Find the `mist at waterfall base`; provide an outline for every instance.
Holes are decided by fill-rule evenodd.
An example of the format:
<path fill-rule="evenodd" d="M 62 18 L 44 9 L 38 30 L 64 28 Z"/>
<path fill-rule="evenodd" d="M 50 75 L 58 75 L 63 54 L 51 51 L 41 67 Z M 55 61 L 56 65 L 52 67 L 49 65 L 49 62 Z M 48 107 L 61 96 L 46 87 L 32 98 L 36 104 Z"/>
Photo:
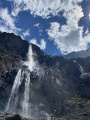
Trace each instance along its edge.
<path fill-rule="evenodd" d="M 34 56 L 34 54 L 32 50 L 32 46 L 30 43 L 29 48 L 29 49 L 27 57 L 27 61 L 24 62 L 22 66 L 23 67 L 19 69 L 14 82 L 13 85 L 11 92 L 11 94 L 9 98 L 8 103 L 6 107 L 6 112 L 8 113 L 15 114 L 19 114 L 24 117 L 27 118 L 33 119 L 36 120 L 36 119 L 39 120 L 43 117 L 46 120 L 50 120 L 50 116 L 44 111 L 40 111 L 38 107 L 38 105 L 33 105 L 35 104 L 30 103 L 30 94 L 31 90 L 30 92 L 31 80 L 30 75 L 32 71 L 33 73 L 34 69 L 38 75 L 43 74 L 39 71 L 42 71 L 41 68 L 40 68 L 38 63 Z M 23 88 L 24 85 L 24 90 Z"/>

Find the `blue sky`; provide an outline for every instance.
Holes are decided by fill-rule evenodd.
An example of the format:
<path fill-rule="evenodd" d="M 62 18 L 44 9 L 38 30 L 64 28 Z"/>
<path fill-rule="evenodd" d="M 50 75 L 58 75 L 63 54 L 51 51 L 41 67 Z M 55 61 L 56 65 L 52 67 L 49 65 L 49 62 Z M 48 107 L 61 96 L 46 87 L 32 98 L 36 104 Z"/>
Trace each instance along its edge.
<path fill-rule="evenodd" d="M 38 46 L 46 53 L 50 55 L 59 55 L 73 52 L 74 51 L 78 51 L 85 50 L 90 47 L 90 1 L 88 0 L 38 0 L 0 0 L 0 31 L 4 32 L 8 32 L 10 33 L 12 32 L 16 34 L 16 35 L 20 35 L 22 38 L 23 39 L 29 41 Z"/>

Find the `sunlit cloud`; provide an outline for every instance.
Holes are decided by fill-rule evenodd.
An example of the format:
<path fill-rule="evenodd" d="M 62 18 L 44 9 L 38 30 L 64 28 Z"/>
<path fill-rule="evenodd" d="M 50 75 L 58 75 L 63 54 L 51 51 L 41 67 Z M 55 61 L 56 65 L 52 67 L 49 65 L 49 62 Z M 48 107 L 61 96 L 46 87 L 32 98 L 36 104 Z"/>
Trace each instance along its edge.
<path fill-rule="evenodd" d="M 15 20 L 10 14 L 7 8 L 0 8 L 0 31 L 5 32 L 13 32 L 17 34 L 19 30 L 20 32 L 21 29 L 16 27 L 15 24 Z"/>
<path fill-rule="evenodd" d="M 21 39 L 24 39 L 28 36 L 30 36 L 30 30 L 29 29 L 27 30 L 26 31 L 22 33 L 21 37 L 23 38 Z"/>
<path fill-rule="evenodd" d="M 38 44 L 36 39 L 32 39 L 31 41 L 30 39 L 30 43 L 37 45 L 39 47 L 41 47 L 39 48 L 43 50 L 46 49 L 46 43 L 44 39 L 41 39 L 40 44 Z"/>

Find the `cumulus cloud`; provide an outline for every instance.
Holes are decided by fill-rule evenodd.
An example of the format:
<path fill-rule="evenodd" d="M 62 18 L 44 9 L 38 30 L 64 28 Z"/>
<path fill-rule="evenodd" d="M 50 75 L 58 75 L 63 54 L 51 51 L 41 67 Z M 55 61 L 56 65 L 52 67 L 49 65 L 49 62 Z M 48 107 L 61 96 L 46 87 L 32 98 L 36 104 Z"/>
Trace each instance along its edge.
<path fill-rule="evenodd" d="M 31 41 L 30 39 L 30 43 L 37 45 L 39 47 L 41 47 L 39 48 L 43 50 L 46 49 L 46 43 L 44 39 L 41 39 L 40 43 L 42 44 L 38 44 L 36 39 L 32 39 Z"/>
<path fill-rule="evenodd" d="M 27 30 L 23 33 L 22 33 L 21 37 L 23 38 L 21 39 L 24 39 L 28 36 L 30 36 L 30 32 L 31 31 Z"/>
<path fill-rule="evenodd" d="M 67 51 L 69 53 L 74 51 L 78 51 L 87 49 L 87 45 L 90 41 L 90 35 L 88 32 L 87 36 L 83 37 L 85 38 L 82 37 L 83 29 L 82 27 L 78 27 L 77 29 L 70 29 L 70 26 L 66 25 L 62 26 L 60 30 L 60 24 L 55 22 L 51 23 L 51 25 L 50 29 L 47 30 L 47 32 L 51 40 L 55 41 L 54 42 L 64 55 L 65 51 Z"/>
<path fill-rule="evenodd" d="M 90 38 L 90 35 L 88 34 L 86 34 L 88 35 L 83 37 L 83 27 L 79 27 L 78 24 L 78 23 L 81 18 L 82 17 L 84 16 L 83 11 L 80 5 L 79 6 L 79 2 L 82 2 L 82 0 L 68 0 L 64 2 L 63 3 L 63 8 L 64 12 L 63 16 L 67 19 L 67 24 L 62 26 L 60 26 L 60 23 L 55 22 L 51 23 L 50 29 L 47 30 L 48 36 L 49 34 L 50 39 L 52 39 L 57 46 L 61 51 L 63 54 L 67 51 L 69 53 L 74 51 L 78 51 L 87 49 L 87 45 L 90 41 L 89 36 Z"/>
<path fill-rule="evenodd" d="M 11 32 L 18 33 L 16 32 L 21 30 L 15 26 L 15 20 L 9 13 L 8 9 L 6 8 L 0 8 L 0 31 L 5 32 Z"/>
<path fill-rule="evenodd" d="M 38 0 L 40 1 L 36 0 L 7 0 L 10 1 L 14 2 L 14 9 L 12 13 L 13 15 L 17 15 L 20 11 L 25 10 L 29 10 L 32 15 L 33 13 L 36 17 L 36 15 L 41 16 L 44 18 L 48 18 L 50 14 L 55 15 L 53 16 L 57 15 L 62 8 L 61 5 L 61 1 L 63 0 Z"/>
<path fill-rule="evenodd" d="M 78 3 L 82 0 L 70 0 L 72 1 L 69 0 L 69 3 L 65 6 L 64 7 L 64 12 L 63 16 L 67 19 L 67 25 L 71 27 L 69 28 L 76 29 L 78 28 L 78 23 L 80 19 L 84 16 L 83 11 L 81 7 L 81 6 L 78 5 Z"/>
<path fill-rule="evenodd" d="M 8 0 L 6 1 L 10 1 L 14 3 L 14 8 L 12 12 L 12 15 L 16 16 L 14 15 L 16 15 L 21 11 L 25 11 L 29 10 L 31 14 L 32 14 L 43 17 L 44 18 L 49 18 L 51 14 L 52 15 L 54 16 L 58 15 L 59 12 L 63 10 L 68 11 L 68 9 L 73 9 L 71 8 L 72 6 L 71 7 L 72 3 L 76 8 L 77 6 L 75 5 L 79 5 L 77 4 L 83 0 L 38 0 L 40 1 L 36 0 Z"/>

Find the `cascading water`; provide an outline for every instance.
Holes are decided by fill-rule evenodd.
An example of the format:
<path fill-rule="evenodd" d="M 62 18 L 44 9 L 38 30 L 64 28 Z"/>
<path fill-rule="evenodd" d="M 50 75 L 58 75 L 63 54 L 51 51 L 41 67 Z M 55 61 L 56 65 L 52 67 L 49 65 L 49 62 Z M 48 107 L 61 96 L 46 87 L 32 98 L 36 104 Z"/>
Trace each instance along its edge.
<path fill-rule="evenodd" d="M 28 55 L 28 60 L 25 62 L 24 62 L 23 66 L 25 66 L 27 67 L 23 69 L 19 69 L 19 70 L 16 76 L 12 89 L 10 97 L 8 101 L 8 103 L 6 107 L 6 112 L 13 113 L 18 113 L 24 116 L 25 117 L 30 117 L 30 112 L 29 108 L 30 109 L 29 105 L 29 101 L 30 85 L 30 72 L 31 72 L 33 71 L 35 67 L 35 63 L 33 57 L 32 47 L 30 44 Z M 23 83 L 25 87 L 24 90 L 24 92 L 21 87 L 22 87 Z M 22 90 L 23 95 L 20 94 L 20 91 Z"/>
<path fill-rule="evenodd" d="M 82 66 L 79 64 L 80 68 L 81 76 L 81 78 L 86 77 L 88 76 L 89 78 L 90 74 L 90 73 L 85 72 Z"/>
<path fill-rule="evenodd" d="M 10 97 L 8 103 L 6 107 L 6 112 L 11 112 L 9 113 L 15 112 L 15 110 L 16 108 L 19 95 L 18 94 L 19 89 L 22 82 L 21 75 L 22 77 L 21 72 L 21 68 L 18 72 L 13 85 Z"/>
<path fill-rule="evenodd" d="M 84 72 L 84 71 L 81 65 L 79 63 L 81 73 L 83 76 Z"/>
<path fill-rule="evenodd" d="M 16 76 L 12 89 L 10 97 L 8 101 L 8 103 L 6 107 L 6 112 L 14 114 L 19 114 L 24 117 L 26 118 L 30 118 L 40 120 L 39 116 L 40 116 L 41 113 L 39 111 L 37 106 L 32 104 L 31 102 L 30 104 L 30 75 L 32 71 L 34 71 L 35 68 L 37 72 L 38 75 L 39 68 L 38 70 L 37 63 L 34 59 L 32 48 L 31 44 L 30 44 L 28 53 L 28 57 L 27 61 L 23 63 L 21 70 L 20 68 Z M 44 112 L 43 115 L 45 119 L 46 120 L 51 120 L 48 118 L 50 118 L 48 114 Z"/>
<path fill-rule="evenodd" d="M 22 110 L 23 115 L 27 117 L 28 115 L 29 117 L 29 96 L 30 88 L 29 90 L 30 84 L 30 72 L 28 72 L 27 71 L 26 76 L 25 89 L 23 103 L 22 108 L 23 112 Z"/>

